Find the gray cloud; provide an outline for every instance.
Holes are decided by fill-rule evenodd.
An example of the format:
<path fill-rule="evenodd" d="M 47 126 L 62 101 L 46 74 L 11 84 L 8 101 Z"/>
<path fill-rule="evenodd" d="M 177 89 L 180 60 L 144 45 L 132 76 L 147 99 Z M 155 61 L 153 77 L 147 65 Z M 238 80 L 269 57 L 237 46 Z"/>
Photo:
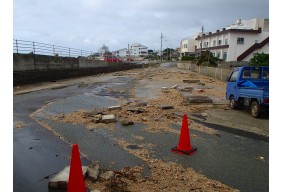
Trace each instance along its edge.
<path fill-rule="evenodd" d="M 178 46 L 181 39 L 188 37 L 192 37 L 195 33 L 200 31 L 201 26 L 205 26 L 205 31 L 214 31 L 220 28 L 234 23 L 237 18 L 248 19 L 257 18 L 269 18 L 269 4 L 268 0 L 236 0 L 232 1 L 222 0 L 203 0 L 199 1 L 191 0 L 121 0 L 117 1 L 113 0 L 50 0 L 46 1 L 38 0 L 14 0 L 13 18 L 14 22 L 14 38 L 65 46 L 87 50 L 96 51 L 105 43 L 111 50 L 115 50 L 127 47 L 127 45 L 135 42 L 139 42 L 152 49 L 160 49 L 160 34 L 163 33 L 165 37 L 164 46 L 171 46 L 174 48 Z"/>

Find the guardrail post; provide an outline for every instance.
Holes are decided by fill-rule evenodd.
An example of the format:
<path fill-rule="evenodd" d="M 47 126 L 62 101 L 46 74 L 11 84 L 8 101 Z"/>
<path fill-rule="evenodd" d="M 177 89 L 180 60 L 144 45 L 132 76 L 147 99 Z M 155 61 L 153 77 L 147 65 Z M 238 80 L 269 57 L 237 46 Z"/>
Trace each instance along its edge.
<path fill-rule="evenodd" d="M 18 42 L 16 38 L 16 50 L 18 54 Z"/>
<path fill-rule="evenodd" d="M 33 54 L 35 54 L 35 45 L 33 41 Z"/>

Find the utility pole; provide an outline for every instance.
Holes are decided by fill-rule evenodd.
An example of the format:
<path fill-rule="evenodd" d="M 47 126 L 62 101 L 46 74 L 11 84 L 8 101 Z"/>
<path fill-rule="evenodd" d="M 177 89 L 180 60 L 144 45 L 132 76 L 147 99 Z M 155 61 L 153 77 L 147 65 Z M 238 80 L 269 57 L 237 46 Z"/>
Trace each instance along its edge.
<path fill-rule="evenodd" d="M 204 28 L 202 25 L 201 31 L 202 30 L 201 34 L 201 38 L 200 49 L 200 53 L 202 57 L 202 40 Z"/>
<path fill-rule="evenodd" d="M 130 45 L 128 43 L 128 61 L 130 61 Z"/>
<path fill-rule="evenodd" d="M 162 44 L 163 34 L 161 32 L 161 45 L 160 54 L 161 62 L 163 60 L 162 51 Z"/>

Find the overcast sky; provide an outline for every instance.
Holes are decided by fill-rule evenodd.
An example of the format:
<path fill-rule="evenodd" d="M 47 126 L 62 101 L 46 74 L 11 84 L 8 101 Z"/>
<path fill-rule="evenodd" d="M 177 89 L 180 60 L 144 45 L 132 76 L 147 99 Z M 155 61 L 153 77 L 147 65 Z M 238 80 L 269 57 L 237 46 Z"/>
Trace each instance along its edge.
<path fill-rule="evenodd" d="M 13 0 L 13 38 L 18 39 L 38 42 L 92 51 L 96 52 L 104 44 L 109 47 L 110 51 L 127 48 L 128 44 L 139 43 L 146 46 L 150 49 L 160 50 L 160 37 L 162 32 L 164 36 L 163 43 L 163 48 L 170 47 L 174 48 L 178 47 L 181 40 L 186 37 L 191 37 L 196 33 L 200 31 L 203 25 L 206 32 L 212 32 L 234 23 L 239 17 L 243 20 L 257 18 L 269 18 L 269 0 L 44 0 Z"/>

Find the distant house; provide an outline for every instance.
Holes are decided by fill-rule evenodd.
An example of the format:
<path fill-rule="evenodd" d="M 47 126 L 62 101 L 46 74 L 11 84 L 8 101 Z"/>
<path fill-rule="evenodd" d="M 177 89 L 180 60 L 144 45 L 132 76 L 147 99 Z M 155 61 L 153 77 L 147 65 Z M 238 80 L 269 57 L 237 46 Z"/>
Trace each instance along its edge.
<path fill-rule="evenodd" d="M 130 46 L 130 55 L 133 57 L 145 56 L 148 55 L 148 47 L 145 46 L 140 44 L 141 43 L 135 43 L 131 45 Z"/>
<path fill-rule="evenodd" d="M 200 35 L 195 38 L 196 42 L 196 52 L 202 51 L 209 50 L 212 54 L 220 59 L 227 61 L 248 61 L 252 58 L 255 53 L 269 53 L 269 19 L 261 19 L 256 18 L 249 20 L 245 20 L 237 19 L 236 23 L 215 32 L 204 33 L 203 35 Z M 201 46 L 201 41 L 202 43 L 202 49 Z"/>
<path fill-rule="evenodd" d="M 129 57 L 129 50 L 125 48 L 123 49 L 122 49 L 112 52 L 113 55 L 117 57 L 126 58 L 124 57 Z"/>
<path fill-rule="evenodd" d="M 184 56 L 194 55 L 195 53 L 196 40 L 192 39 L 184 38 L 186 39 L 184 39 L 180 42 L 180 46 L 179 51 L 181 57 Z"/>

